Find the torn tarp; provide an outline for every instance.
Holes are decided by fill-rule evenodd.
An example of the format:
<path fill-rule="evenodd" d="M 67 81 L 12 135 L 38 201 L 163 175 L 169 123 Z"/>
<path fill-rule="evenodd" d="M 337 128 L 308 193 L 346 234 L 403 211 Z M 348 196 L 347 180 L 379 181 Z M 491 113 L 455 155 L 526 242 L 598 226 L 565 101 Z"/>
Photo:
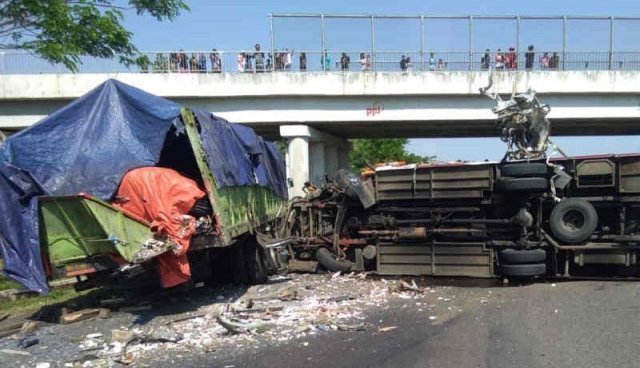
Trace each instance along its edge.
<path fill-rule="evenodd" d="M 266 141 L 255 133 L 251 128 L 240 125 L 230 124 L 225 120 L 209 113 L 194 111 L 196 118 L 200 124 L 201 129 L 200 136 L 202 140 L 204 149 L 209 159 L 207 161 L 219 188 L 238 186 L 256 185 L 269 188 L 283 198 L 287 197 L 285 166 L 276 146 L 271 142 Z"/>

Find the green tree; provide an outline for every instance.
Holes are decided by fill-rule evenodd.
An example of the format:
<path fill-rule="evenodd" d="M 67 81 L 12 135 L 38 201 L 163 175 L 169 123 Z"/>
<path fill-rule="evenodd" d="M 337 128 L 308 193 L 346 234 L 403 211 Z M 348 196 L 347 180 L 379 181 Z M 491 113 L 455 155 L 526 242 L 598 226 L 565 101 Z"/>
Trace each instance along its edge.
<path fill-rule="evenodd" d="M 352 139 L 353 148 L 349 158 L 351 167 L 354 171 L 359 172 L 369 165 L 373 165 L 377 163 L 396 161 L 404 161 L 408 163 L 425 163 L 435 161 L 435 156 L 425 157 L 411 153 L 406 150 L 409 139 Z"/>
<path fill-rule="evenodd" d="M 148 14 L 159 21 L 172 20 L 183 11 L 189 11 L 188 6 L 181 0 L 7 0 L 0 0 L 0 49 L 21 49 L 30 50 L 44 59 L 56 64 L 61 63 L 71 70 L 77 71 L 82 57 L 86 55 L 102 58 L 111 58 L 118 57 L 120 62 L 126 65 L 140 65 L 141 55 L 131 40 L 132 34 L 122 26 L 125 11 L 132 10 L 138 15 Z"/>

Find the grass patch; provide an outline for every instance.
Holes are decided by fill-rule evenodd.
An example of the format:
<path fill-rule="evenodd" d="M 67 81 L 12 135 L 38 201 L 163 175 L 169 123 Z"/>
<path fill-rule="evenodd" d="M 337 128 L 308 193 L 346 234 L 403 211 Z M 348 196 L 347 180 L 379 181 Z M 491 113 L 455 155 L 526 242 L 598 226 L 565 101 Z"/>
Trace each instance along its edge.
<path fill-rule="evenodd" d="M 73 287 L 63 287 L 50 290 L 50 293 L 46 296 L 41 296 L 36 294 L 22 297 L 14 301 L 0 302 L 0 312 L 21 312 L 38 309 L 50 305 L 63 302 L 82 295 L 80 293 L 76 292 Z M 11 289 L 24 289 L 20 284 L 13 281 L 0 274 L 0 291 Z M 4 265 L 2 259 L 0 259 L 0 269 L 4 269 Z"/>
<path fill-rule="evenodd" d="M 1 274 L 0 275 L 0 291 L 1 291 L 9 289 L 21 288 L 20 284 L 17 283 L 10 280 Z M 4 268 L 4 264 L 2 259 L 0 259 L 0 270 Z"/>
<path fill-rule="evenodd" d="M 0 312 L 20 312 L 38 309 L 43 307 L 68 301 L 69 300 L 83 295 L 83 293 L 76 292 L 73 287 L 62 287 L 60 288 L 52 289 L 48 295 L 44 296 L 36 295 L 23 297 L 16 300 L 0 303 Z"/>

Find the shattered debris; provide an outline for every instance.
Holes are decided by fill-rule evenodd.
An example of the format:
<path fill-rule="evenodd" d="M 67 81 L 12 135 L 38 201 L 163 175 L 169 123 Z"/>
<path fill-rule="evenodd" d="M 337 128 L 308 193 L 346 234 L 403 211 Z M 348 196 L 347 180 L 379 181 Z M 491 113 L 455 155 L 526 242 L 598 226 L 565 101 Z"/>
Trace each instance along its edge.
<path fill-rule="evenodd" d="M 356 333 L 364 331 L 390 332 L 401 327 L 381 321 L 374 323 L 368 319 L 372 310 L 384 310 L 393 307 L 412 308 L 429 320 L 442 320 L 447 317 L 437 317 L 432 309 L 434 302 L 442 303 L 451 310 L 455 296 L 448 294 L 432 294 L 436 289 L 419 284 L 415 280 L 387 279 L 371 279 L 358 274 L 333 273 L 324 275 L 298 274 L 271 277 L 270 282 L 245 289 L 241 288 L 220 289 L 209 295 L 209 301 L 182 314 L 166 316 L 155 312 L 163 304 L 148 300 L 116 298 L 99 301 L 101 307 L 68 312 L 61 317 L 61 325 L 39 326 L 22 322 L 16 327 L 37 335 L 21 337 L 37 337 L 52 327 L 61 329 L 68 328 L 85 331 L 80 338 L 69 342 L 75 349 L 75 356 L 67 358 L 72 367 L 108 367 L 122 365 L 144 365 L 161 351 L 214 352 L 224 348 L 257 347 L 266 344 L 284 344 L 300 338 L 300 346 L 310 346 L 307 337 L 319 334 L 334 333 Z M 107 307 L 113 310 L 111 317 L 100 324 L 110 326 L 103 329 L 95 329 L 97 322 L 81 324 L 71 323 L 91 319 L 100 321 L 100 310 L 110 311 Z M 42 354 L 38 348 L 26 350 L 1 349 L 0 354 Z M 16 345 L 4 345 L 0 339 L 0 348 L 11 348 Z M 36 355 L 37 358 L 51 360 L 49 355 Z M 135 313 L 142 310 L 149 311 L 142 314 Z M 129 316 L 126 323 L 122 317 Z M 46 341 L 40 345 L 50 345 Z"/>
<path fill-rule="evenodd" d="M 378 328 L 378 332 L 386 332 L 391 331 L 397 328 L 397 326 L 385 326 L 387 327 L 382 327 Z"/>
<path fill-rule="evenodd" d="M 94 308 L 92 309 L 84 309 L 79 311 L 68 313 L 63 313 L 61 317 L 61 323 L 68 324 L 96 318 L 108 318 L 110 315 L 110 310 L 103 308 Z"/>

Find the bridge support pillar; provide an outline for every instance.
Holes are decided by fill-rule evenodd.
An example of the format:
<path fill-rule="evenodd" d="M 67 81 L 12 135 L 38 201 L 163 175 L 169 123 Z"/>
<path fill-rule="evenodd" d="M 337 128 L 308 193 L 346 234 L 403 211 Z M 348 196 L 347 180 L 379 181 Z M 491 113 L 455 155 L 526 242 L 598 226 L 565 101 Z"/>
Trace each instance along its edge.
<path fill-rule="evenodd" d="M 307 180 L 317 186 L 321 186 L 325 173 L 331 176 L 341 168 L 347 167 L 350 144 L 346 140 L 320 131 L 306 125 L 285 125 L 280 127 L 280 135 L 284 138 L 287 145 L 286 155 L 287 179 L 289 186 L 289 196 L 304 196 L 302 189 Z"/>

